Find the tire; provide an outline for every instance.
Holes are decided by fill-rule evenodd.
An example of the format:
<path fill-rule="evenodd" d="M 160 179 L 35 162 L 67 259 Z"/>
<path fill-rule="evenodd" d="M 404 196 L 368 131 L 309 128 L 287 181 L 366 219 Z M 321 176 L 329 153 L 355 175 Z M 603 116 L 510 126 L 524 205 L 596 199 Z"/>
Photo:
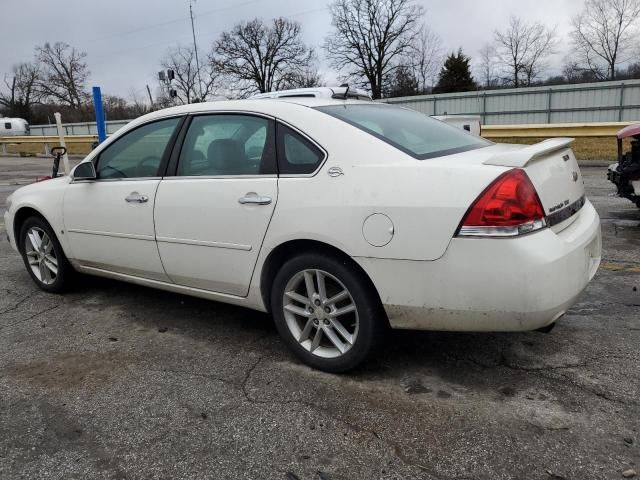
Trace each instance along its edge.
<path fill-rule="evenodd" d="M 74 271 L 67 259 L 53 230 L 47 222 L 40 217 L 32 216 L 25 221 L 20 230 L 19 237 L 19 248 L 28 273 L 39 288 L 50 293 L 59 293 L 68 288 Z"/>
<path fill-rule="evenodd" d="M 285 262 L 275 277 L 271 292 L 271 309 L 279 333 L 289 348 L 307 365 L 326 372 L 339 373 L 354 369 L 367 359 L 380 343 L 383 332 L 387 324 L 379 299 L 368 279 L 352 265 L 345 261 L 332 256 L 312 253 L 305 253 L 294 257 Z M 319 286 L 319 278 L 324 285 L 324 292 Z M 309 298 L 309 287 L 313 290 Z"/>

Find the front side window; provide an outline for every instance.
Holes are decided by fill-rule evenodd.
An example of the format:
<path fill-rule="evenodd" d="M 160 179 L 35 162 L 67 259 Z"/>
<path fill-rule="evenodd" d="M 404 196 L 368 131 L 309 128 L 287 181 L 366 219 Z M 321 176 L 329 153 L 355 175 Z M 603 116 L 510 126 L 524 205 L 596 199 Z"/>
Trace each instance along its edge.
<path fill-rule="evenodd" d="M 139 178 L 161 176 L 159 170 L 164 156 L 168 154 L 167 150 L 180 118 L 171 118 L 144 125 L 126 134 L 108 147 L 99 155 L 96 171 L 98 179 Z"/>
<path fill-rule="evenodd" d="M 488 146 L 492 143 L 413 110 L 382 104 L 346 104 L 315 107 L 319 110 L 354 126 L 414 157 L 421 160 L 458 153 Z"/>
<path fill-rule="evenodd" d="M 320 149 L 307 139 L 295 131 L 284 125 L 278 124 L 278 169 L 280 174 L 308 174 L 313 173 L 324 159 L 324 154 Z"/>
<path fill-rule="evenodd" d="M 180 154 L 177 175 L 182 176 L 214 176 L 275 174 L 275 168 L 272 125 L 271 121 L 262 117 L 234 114 L 216 114 L 195 116 L 189 126 Z"/>

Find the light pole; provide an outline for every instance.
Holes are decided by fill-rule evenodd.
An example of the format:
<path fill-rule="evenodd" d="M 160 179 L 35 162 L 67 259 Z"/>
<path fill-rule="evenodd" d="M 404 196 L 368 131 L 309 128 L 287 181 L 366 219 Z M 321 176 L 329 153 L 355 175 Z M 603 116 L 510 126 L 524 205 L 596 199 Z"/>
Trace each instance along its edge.
<path fill-rule="evenodd" d="M 193 40 L 194 48 L 196 63 L 197 70 L 198 82 L 200 97 L 200 101 L 204 101 L 202 88 L 202 84 L 198 52 L 195 34 L 194 22 L 192 5 L 195 0 L 189 0 L 189 6 L 191 23 Z"/>

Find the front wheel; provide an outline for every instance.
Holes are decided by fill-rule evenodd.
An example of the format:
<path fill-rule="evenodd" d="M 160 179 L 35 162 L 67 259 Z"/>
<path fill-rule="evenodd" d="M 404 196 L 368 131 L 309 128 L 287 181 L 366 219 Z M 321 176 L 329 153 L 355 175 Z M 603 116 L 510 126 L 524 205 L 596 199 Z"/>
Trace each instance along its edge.
<path fill-rule="evenodd" d="M 342 372 L 355 368 L 373 352 L 380 339 L 385 323 L 379 300 L 372 287 L 363 274 L 347 262 L 328 256 L 313 254 L 302 254 L 291 259 L 284 264 L 274 279 L 271 297 L 272 312 L 280 335 L 297 356 L 310 366 L 329 372 Z"/>
<path fill-rule="evenodd" d="M 20 231 L 19 243 L 24 263 L 28 272 L 34 281 L 42 290 L 52 293 L 58 293 L 62 291 L 68 286 L 69 278 L 72 274 L 73 270 L 66 257 L 51 227 L 42 219 L 38 217 L 30 217 L 24 223 Z"/>

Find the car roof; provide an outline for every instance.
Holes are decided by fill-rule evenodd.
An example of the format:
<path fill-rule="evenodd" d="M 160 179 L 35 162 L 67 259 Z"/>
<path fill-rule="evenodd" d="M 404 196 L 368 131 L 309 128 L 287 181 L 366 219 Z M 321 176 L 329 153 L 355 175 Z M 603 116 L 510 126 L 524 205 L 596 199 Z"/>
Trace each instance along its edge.
<path fill-rule="evenodd" d="M 284 110 L 298 109 L 302 107 L 309 108 L 334 105 L 357 104 L 372 104 L 371 102 L 354 99 L 348 99 L 344 100 L 336 99 L 296 97 L 272 99 L 268 98 L 262 99 L 227 100 L 187 104 L 158 110 L 137 118 L 128 125 L 134 126 L 157 119 L 179 115 L 224 111 L 261 113 L 267 115 L 273 115 Z M 375 102 L 375 105 L 387 105 Z"/>

